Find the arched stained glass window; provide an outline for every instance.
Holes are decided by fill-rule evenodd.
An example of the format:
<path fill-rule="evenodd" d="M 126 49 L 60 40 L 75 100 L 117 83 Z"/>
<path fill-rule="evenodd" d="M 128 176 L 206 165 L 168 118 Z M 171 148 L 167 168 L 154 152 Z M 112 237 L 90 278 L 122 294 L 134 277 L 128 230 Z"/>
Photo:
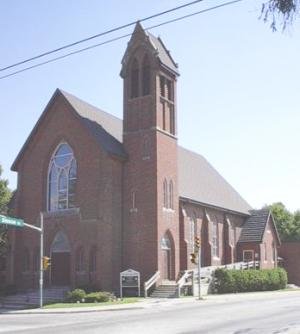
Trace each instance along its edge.
<path fill-rule="evenodd" d="M 77 175 L 77 167 L 73 152 L 69 145 L 66 143 L 62 143 L 56 150 L 54 155 L 52 157 L 49 165 L 48 184 L 48 210 L 51 211 L 61 210 L 71 208 L 75 206 L 74 202 L 75 190 Z"/>

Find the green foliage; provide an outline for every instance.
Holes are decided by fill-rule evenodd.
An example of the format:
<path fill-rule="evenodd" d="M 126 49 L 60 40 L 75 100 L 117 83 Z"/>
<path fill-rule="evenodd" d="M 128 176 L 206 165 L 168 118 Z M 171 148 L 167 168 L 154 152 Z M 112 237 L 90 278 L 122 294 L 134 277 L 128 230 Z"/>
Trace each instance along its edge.
<path fill-rule="evenodd" d="M 283 203 L 279 202 L 266 206 L 266 207 L 270 209 L 272 213 L 275 220 L 275 223 L 282 241 L 300 241 L 300 212 L 299 210 L 294 213 L 292 213 L 285 207 Z"/>
<path fill-rule="evenodd" d="M 264 2 L 262 6 L 261 15 L 265 22 L 271 21 L 271 27 L 273 31 L 276 31 L 278 25 L 282 26 L 283 31 L 288 25 L 292 23 L 299 12 L 300 0 L 269 0 Z"/>
<path fill-rule="evenodd" d="M 4 179 L 1 179 L 2 172 L 2 168 L 0 164 L 0 214 L 6 214 L 8 209 L 8 207 L 7 206 L 10 200 L 11 196 L 11 192 L 8 187 L 8 181 Z M 6 254 L 8 246 L 7 231 L 7 230 L 6 226 L 0 226 L 0 257 Z"/>
<path fill-rule="evenodd" d="M 103 291 L 104 292 L 100 291 L 92 292 L 87 294 L 85 290 L 76 288 L 75 290 L 68 292 L 66 300 L 69 303 L 78 303 L 76 302 L 85 303 L 100 303 L 105 302 L 112 301 L 116 298 L 115 297 L 112 293 Z"/>
<path fill-rule="evenodd" d="M 84 290 L 80 289 L 74 289 L 76 290 L 69 291 L 67 294 L 67 302 L 73 303 L 80 302 L 84 302 L 84 300 L 86 296 L 86 292 Z"/>
<path fill-rule="evenodd" d="M 106 302 L 114 300 L 114 295 L 108 292 L 94 292 L 86 295 L 85 300 L 86 303 L 97 303 Z"/>
<path fill-rule="evenodd" d="M 287 284 L 287 274 L 285 270 L 281 268 L 272 269 L 256 270 L 231 270 L 220 268 L 215 271 L 215 289 L 217 293 L 235 293 L 239 292 L 262 291 L 266 291 L 284 289 Z"/>

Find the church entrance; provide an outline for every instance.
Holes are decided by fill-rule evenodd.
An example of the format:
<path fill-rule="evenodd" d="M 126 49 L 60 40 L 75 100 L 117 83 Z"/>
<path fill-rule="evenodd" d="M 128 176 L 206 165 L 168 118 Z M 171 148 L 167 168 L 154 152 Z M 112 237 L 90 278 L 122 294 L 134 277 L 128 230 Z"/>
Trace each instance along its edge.
<path fill-rule="evenodd" d="M 69 241 L 65 233 L 60 230 L 56 235 L 52 243 L 51 248 L 51 275 L 50 273 L 51 281 L 51 285 L 58 286 L 66 286 L 70 285 L 70 272 L 71 268 L 70 265 L 70 246 Z"/>
<path fill-rule="evenodd" d="M 161 243 L 162 255 L 162 279 L 165 280 L 171 280 L 172 278 L 171 256 L 171 243 L 167 235 L 166 235 L 162 238 Z"/>

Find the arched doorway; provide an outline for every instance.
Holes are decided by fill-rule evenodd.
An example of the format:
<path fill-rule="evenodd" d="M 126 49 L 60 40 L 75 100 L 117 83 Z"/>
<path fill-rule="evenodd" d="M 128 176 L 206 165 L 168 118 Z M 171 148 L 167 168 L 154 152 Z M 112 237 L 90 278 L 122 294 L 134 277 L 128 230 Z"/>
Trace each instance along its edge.
<path fill-rule="evenodd" d="M 59 231 L 55 236 L 50 249 L 51 253 L 51 285 L 66 286 L 70 284 L 70 244 L 67 235 L 63 232 Z"/>
<path fill-rule="evenodd" d="M 161 276 L 163 280 L 171 280 L 172 278 L 172 249 L 170 240 L 167 234 L 165 234 L 161 240 L 162 260 L 162 271 Z"/>

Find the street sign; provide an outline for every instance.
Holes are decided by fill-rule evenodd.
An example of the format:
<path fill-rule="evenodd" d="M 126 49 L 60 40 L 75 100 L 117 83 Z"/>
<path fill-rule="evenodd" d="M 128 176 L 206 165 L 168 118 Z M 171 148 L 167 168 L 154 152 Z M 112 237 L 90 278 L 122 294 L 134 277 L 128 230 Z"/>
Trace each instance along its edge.
<path fill-rule="evenodd" d="M 11 217 L 0 215 L 0 224 L 3 224 L 18 227 L 23 227 L 24 225 L 24 221 L 21 219 L 19 219 Z"/>

